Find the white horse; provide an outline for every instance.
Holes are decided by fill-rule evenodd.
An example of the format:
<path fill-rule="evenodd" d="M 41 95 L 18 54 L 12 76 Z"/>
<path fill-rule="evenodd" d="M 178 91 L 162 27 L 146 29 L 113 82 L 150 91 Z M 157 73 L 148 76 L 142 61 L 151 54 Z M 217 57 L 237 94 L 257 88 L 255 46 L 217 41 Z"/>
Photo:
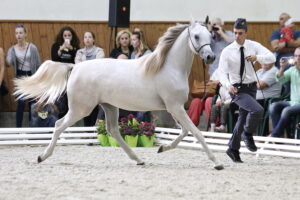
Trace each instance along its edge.
<path fill-rule="evenodd" d="M 57 141 L 61 133 L 68 127 L 89 114 L 96 105 L 100 104 L 105 111 L 107 131 L 118 141 L 121 147 L 131 159 L 136 161 L 138 165 L 144 164 L 123 140 L 118 129 L 118 108 L 140 111 L 167 110 L 179 122 L 182 127 L 182 132 L 179 137 L 169 145 L 164 145 L 160 147 L 158 153 L 175 148 L 185 135 L 186 136 L 190 131 L 202 145 L 209 159 L 213 161 L 215 169 L 223 169 L 223 165 L 219 163 L 205 142 L 201 133 L 189 118 L 184 109 L 184 104 L 187 100 L 189 91 L 188 78 L 191 71 L 194 55 L 197 54 L 207 63 L 211 63 L 215 57 L 210 47 L 210 34 L 205 25 L 197 22 L 191 22 L 191 25 L 178 25 L 169 28 L 165 34 L 159 40 L 159 42 L 154 52 L 139 59 L 133 60 L 111 59 L 100 59 L 83 62 L 76 65 L 45 61 L 33 76 L 15 80 L 16 90 L 14 94 L 21 98 L 36 98 L 41 102 L 54 103 L 57 98 L 66 91 L 68 98 L 69 111 L 65 116 L 56 122 L 52 140 L 44 152 L 38 158 L 39 163 L 51 156 Z"/>

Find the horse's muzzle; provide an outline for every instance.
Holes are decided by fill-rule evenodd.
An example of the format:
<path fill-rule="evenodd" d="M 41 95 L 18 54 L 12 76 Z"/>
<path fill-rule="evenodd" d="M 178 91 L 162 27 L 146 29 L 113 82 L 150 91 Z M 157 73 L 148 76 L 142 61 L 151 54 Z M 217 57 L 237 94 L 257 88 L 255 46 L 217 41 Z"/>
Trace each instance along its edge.
<path fill-rule="evenodd" d="M 207 55 L 205 59 L 206 64 L 210 64 L 214 62 L 215 59 L 215 55 Z"/>

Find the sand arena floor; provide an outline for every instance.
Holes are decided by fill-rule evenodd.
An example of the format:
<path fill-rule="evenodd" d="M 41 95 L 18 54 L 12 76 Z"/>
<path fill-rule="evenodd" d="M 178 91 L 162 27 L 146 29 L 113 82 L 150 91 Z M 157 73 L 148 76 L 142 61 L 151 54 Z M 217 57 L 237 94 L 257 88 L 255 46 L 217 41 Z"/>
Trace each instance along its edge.
<path fill-rule="evenodd" d="M 36 159 L 39 154 L 44 151 L 45 147 L 0 147 L 0 200 L 94 200 L 98 199 L 113 200 L 146 200 L 161 199 L 165 200 L 184 199 L 204 199 L 218 199 L 239 200 L 256 199 L 277 200 L 300 199 L 300 159 L 265 156 L 257 158 L 253 155 L 243 154 L 241 156 L 245 163 L 241 164 L 232 163 L 224 153 L 215 153 L 225 166 L 225 170 L 219 171 L 213 169 L 213 165 L 207 158 L 205 153 L 200 151 L 177 149 L 160 154 L 156 154 L 157 148 L 135 148 L 134 150 L 147 164 L 143 166 L 138 166 L 126 156 L 122 149 L 96 146 L 75 145 L 73 146 L 57 146 L 53 155 L 41 164 L 37 164 Z"/>

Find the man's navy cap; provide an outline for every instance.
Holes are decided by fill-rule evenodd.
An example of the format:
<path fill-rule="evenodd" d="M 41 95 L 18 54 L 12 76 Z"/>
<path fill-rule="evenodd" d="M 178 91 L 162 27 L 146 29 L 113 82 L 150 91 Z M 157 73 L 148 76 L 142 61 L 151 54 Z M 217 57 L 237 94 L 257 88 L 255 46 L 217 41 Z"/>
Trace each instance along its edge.
<path fill-rule="evenodd" d="M 243 30 L 247 31 L 247 24 L 246 19 L 242 18 L 238 18 L 235 23 L 234 26 L 235 29 L 245 29 Z"/>

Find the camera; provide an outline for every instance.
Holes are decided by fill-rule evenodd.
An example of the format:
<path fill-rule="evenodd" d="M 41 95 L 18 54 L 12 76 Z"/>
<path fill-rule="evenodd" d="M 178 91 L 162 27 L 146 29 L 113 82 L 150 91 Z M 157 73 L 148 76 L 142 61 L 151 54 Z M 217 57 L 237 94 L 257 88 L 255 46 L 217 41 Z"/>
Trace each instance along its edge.
<path fill-rule="evenodd" d="M 214 26 L 212 28 L 213 31 L 218 31 L 220 29 L 218 27 Z"/>
<path fill-rule="evenodd" d="M 295 61 L 293 57 L 292 56 L 290 57 L 283 57 L 280 59 L 285 61 L 290 65 L 294 65 Z"/>

